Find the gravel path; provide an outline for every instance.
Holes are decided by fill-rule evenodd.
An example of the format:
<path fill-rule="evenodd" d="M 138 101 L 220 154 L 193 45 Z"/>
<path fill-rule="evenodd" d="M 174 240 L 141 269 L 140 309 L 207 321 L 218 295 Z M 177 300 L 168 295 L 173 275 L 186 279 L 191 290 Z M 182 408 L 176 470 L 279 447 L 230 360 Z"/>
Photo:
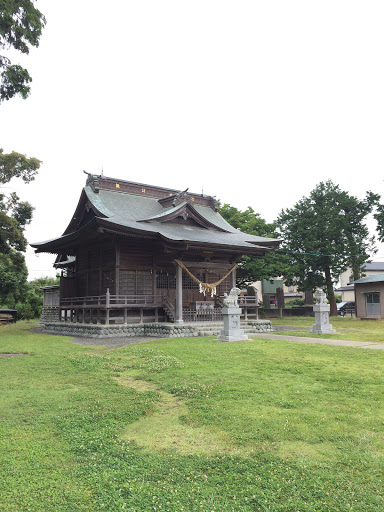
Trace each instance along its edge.
<path fill-rule="evenodd" d="M 329 338 L 322 338 L 300 337 L 286 335 L 282 335 L 266 333 L 261 333 L 259 334 L 255 334 L 249 335 L 253 338 L 259 338 L 280 340 L 301 342 L 304 343 L 319 344 L 339 346 L 346 346 L 360 348 L 380 350 L 384 350 L 384 344 L 380 343 L 360 341 L 344 340 L 337 340 Z"/>

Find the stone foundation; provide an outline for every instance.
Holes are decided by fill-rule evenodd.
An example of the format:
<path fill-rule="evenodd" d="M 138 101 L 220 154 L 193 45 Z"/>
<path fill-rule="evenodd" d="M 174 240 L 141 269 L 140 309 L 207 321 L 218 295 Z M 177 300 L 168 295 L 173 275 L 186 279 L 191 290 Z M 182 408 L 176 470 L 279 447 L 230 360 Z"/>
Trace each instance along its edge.
<path fill-rule="evenodd" d="M 59 317 L 60 311 L 58 306 L 43 306 L 42 311 L 41 317 L 39 321 L 39 325 L 44 325 L 48 322 L 57 322 L 59 321 Z"/>
<path fill-rule="evenodd" d="M 185 323 L 186 324 L 163 323 L 129 324 L 105 325 L 59 322 L 44 322 L 43 333 L 66 335 L 76 337 L 108 338 L 117 337 L 144 336 L 151 336 L 159 338 L 210 336 L 218 335 L 223 327 L 223 322 Z M 241 322 L 241 326 L 247 334 L 266 332 L 274 332 L 270 320 L 249 320 Z"/>

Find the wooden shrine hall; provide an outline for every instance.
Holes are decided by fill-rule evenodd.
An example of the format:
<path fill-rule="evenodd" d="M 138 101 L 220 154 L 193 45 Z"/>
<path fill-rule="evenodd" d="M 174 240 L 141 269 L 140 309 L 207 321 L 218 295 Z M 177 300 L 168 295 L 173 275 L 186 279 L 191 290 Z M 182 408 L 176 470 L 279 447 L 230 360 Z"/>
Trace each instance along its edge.
<path fill-rule="evenodd" d="M 57 321 L 103 325 L 163 322 L 181 323 L 205 319 L 220 319 L 221 299 L 236 284 L 236 262 L 244 255 L 262 256 L 279 245 L 279 240 L 245 234 L 229 225 L 219 213 L 215 197 L 130 182 L 86 173 L 87 180 L 74 215 L 63 235 L 52 240 L 31 244 L 39 254 L 43 252 L 57 254 L 55 266 L 61 270 L 59 310 Z"/>

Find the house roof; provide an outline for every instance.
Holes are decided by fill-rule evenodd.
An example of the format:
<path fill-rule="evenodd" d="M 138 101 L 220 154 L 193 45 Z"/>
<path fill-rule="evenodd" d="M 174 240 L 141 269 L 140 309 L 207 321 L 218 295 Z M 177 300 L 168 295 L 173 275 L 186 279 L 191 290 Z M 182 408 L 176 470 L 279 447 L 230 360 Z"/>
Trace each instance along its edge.
<path fill-rule="evenodd" d="M 48 241 L 31 244 L 39 252 L 59 253 L 66 250 L 71 254 L 70 248 L 75 246 L 78 241 L 97 237 L 102 232 L 110 232 L 124 235 L 158 239 L 173 244 L 186 244 L 190 246 L 214 247 L 229 250 L 236 250 L 249 254 L 262 254 L 271 249 L 278 247 L 280 240 L 246 234 L 231 226 L 218 212 L 215 197 L 191 193 L 109 178 L 102 176 L 88 175 L 87 183 L 82 192 L 78 206 L 72 219 L 62 236 Z"/>
<path fill-rule="evenodd" d="M 372 275 L 364 277 L 354 281 L 352 282 L 355 284 L 371 283 L 384 282 L 384 275 L 382 274 L 375 274 L 377 275 Z"/>
<path fill-rule="evenodd" d="M 355 290 L 354 289 L 354 287 L 353 283 L 350 283 L 349 285 L 335 289 L 336 292 L 351 291 Z"/>
<path fill-rule="evenodd" d="M 365 263 L 363 266 L 364 270 L 371 271 L 384 271 L 384 262 L 371 262 L 369 263 Z"/>

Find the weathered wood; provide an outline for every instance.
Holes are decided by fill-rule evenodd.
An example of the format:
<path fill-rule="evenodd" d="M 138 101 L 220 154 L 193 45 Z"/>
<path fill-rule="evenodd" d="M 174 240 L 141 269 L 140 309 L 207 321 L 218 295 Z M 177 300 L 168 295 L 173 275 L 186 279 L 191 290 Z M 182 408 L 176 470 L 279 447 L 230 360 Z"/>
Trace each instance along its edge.
<path fill-rule="evenodd" d="M 114 322 L 114 315 L 128 322 L 134 311 L 140 312 L 142 322 L 150 314 L 147 309 L 154 308 L 154 318 L 164 317 L 164 295 L 170 303 L 177 303 L 175 315 L 177 322 L 182 322 L 182 309 L 199 300 L 206 301 L 212 300 L 210 296 L 204 297 L 200 293 L 198 284 L 172 262 L 179 258 L 200 281 L 212 284 L 220 280 L 243 254 L 262 255 L 269 249 L 277 245 L 278 241 L 247 235 L 229 228 L 217 212 L 216 200 L 212 197 L 191 193 L 187 190 L 180 191 L 108 178 L 89 174 L 76 211 L 63 237 L 36 245 L 38 252 L 58 252 L 61 264 L 67 263 L 67 275 L 61 278 L 60 307 L 66 321 Z M 218 295 L 228 293 L 236 284 L 236 275 L 234 271 L 217 289 Z M 75 301 L 80 297 L 84 297 L 82 302 Z"/>
<path fill-rule="evenodd" d="M 175 319 L 175 323 L 183 323 L 183 300 L 182 277 L 182 269 L 181 267 L 177 265 L 176 270 L 176 302 Z"/>

